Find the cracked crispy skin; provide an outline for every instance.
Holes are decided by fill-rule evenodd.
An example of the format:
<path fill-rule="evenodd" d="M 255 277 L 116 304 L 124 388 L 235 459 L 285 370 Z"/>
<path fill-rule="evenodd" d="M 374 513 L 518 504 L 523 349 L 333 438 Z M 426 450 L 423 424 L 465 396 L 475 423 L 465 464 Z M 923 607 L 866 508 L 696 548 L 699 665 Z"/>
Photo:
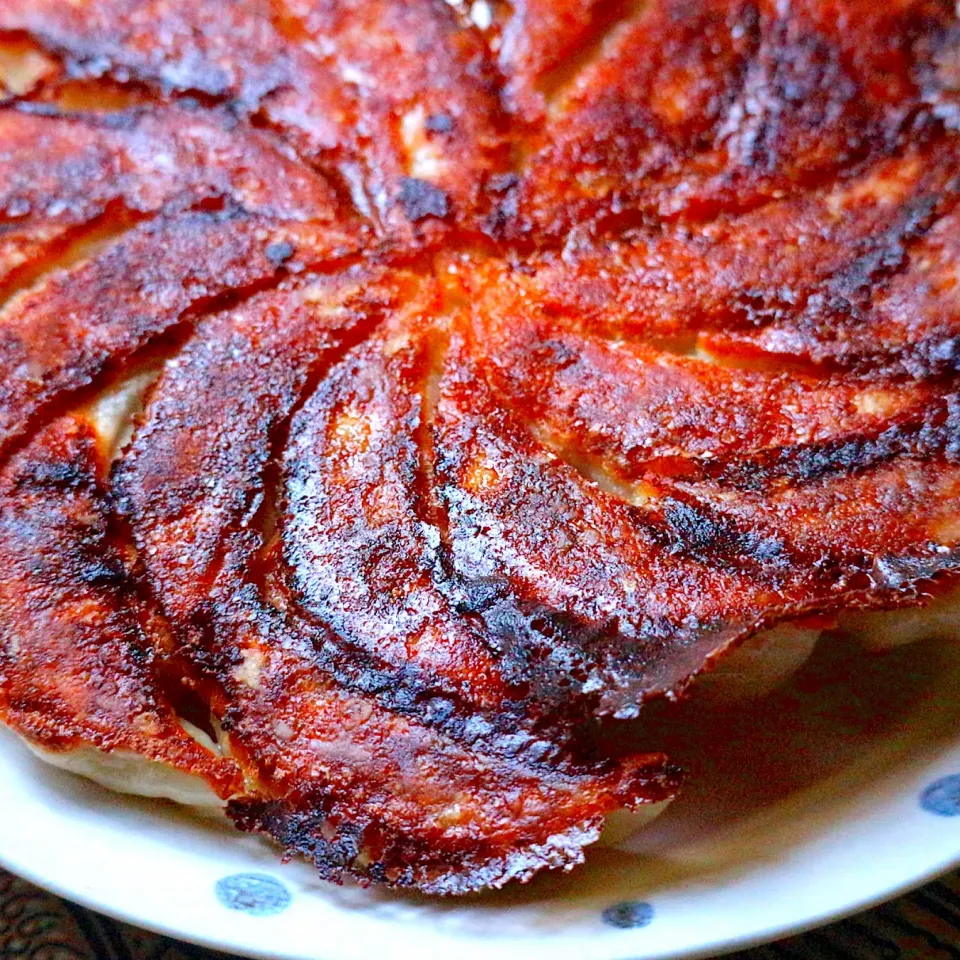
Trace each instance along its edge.
<path fill-rule="evenodd" d="M 456 586 L 445 583 L 442 555 L 423 470 L 429 451 L 421 450 L 423 429 L 430 429 L 427 394 L 430 371 L 430 330 L 418 316 L 407 327 L 389 328 L 349 355 L 314 393 L 292 424 L 285 462 L 282 543 L 293 599 L 307 615 L 329 626 L 342 643 L 384 663 L 399 675 L 410 674 L 414 686 L 436 687 L 438 693 L 454 690 L 480 707 L 497 706 L 508 695 L 482 633 L 458 608 Z"/>
<path fill-rule="evenodd" d="M 242 829 L 262 831 L 315 861 L 321 874 L 457 894 L 576 864 L 611 810 L 672 796 L 679 776 L 657 751 L 613 760 L 597 737 L 595 717 L 632 717 L 651 696 L 680 696 L 694 677 L 758 630 L 811 615 L 918 604 L 960 561 L 960 402 L 956 358 L 960 248 L 957 12 L 944 0 L 753 3 L 724 0 L 494 5 L 490 26 L 470 25 L 465 9 L 441 2 L 87 0 L 80 4 L 10 0 L 0 8 L 0 28 L 41 45 L 54 60 L 0 115 L 0 415 L 7 580 L 0 583 L 0 705 L 6 722 L 45 746 L 130 751 L 208 780 Z M 162 362 L 132 435 L 107 475 L 106 443 L 80 411 L 103 390 Z M 216 759 L 180 728 L 177 677 L 223 730 L 231 760 Z M 66 110 L 77 75 L 143 101 L 119 112 Z M 69 671 L 36 670 L 65 646 Z"/>
<path fill-rule="evenodd" d="M 739 216 L 725 215 L 700 228 L 659 234 L 636 232 L 611 241 L 591 240 L 569 244 L 560 257 L 551 251 L 525 261 L 520 269 L 504 271 L 499 261 L 466 280 L 472 296 L 483 296 L 490 315 L 511 316 L 546 314 L 563 319 L 571 327 L 610 337 L 638 337 L 654 341 L 693 338 L 708 350 L 731 354 L 731 363 L 742 363 L 746 356 L 793 364 L 906 369 L 919 378 L 952 371 L 953 264 L 950 245 L 956 243 L 955 208 L 960 196 L 960 161 L 953 138 L 925 147 L 911 147 L 867 166 L 845 181 L 786 197 Z"/>
<path fill-rule="evenodd" d="M 289 633 L 275 611 L 250 603 L 244 594 L 221 593 L 215 618 L 218 683 L 210 699 L 229 729 L 232 749 L 246 777 L 257 785 L 232 802 L 228 811 L 241 828 L 265 830 L 291 850 L 309 856 L 325 878 L 338 879 L 345 871 L 365 879 L 442 894 L 464 893 L 528 878 L 543 868 L 569 868 L 583 859 L 583 847 L 597 838 L 604 816 L 621 806 L 661 800 L 676 792 L 677 773 L 655 754 L 613 762 L 537 760 L 522 753 L 511 755 L 502 744 L 493 749 L 439 729 L 428 711 L 391 709 L 335 680 L 318 659 L 314 637 Z"/>
<path fill-rule="evenodd" d="M 101 116 L 57 111 L 55 107 L 25 105 L 0 113 L 0 212 L 12 218 L 74 225 L 92 221 L 111 203 L 120 202 L 128 209 L 139 213 L 155 212 L 174 199 L 186 204 L 226 197 L 250 212 L 285 219 L 332 222 L 338 212 L 336 197 L 327 181 L 290 158 L 281 143 L 263 131 L 239 129 L 231 117 L 175 107 L 132 110 Z"/>
<path fill-rule="evenodd" d="M 374 327 L 387 307 L 410 295 L 412 284 L 395 274 L 387 284 L 382 278 L 361 272 L 318 281 L 307 287 L 286 286 L 254 296 L 237 307 L 205 318 L 155 385 L 135 439 L 114 474 L 121 512 L 128 518 L 138 548 L 147 558 L 147 575 L 173 621 L 187 627 L 204 605 L 229 538 L 254 521 L 263 496 L 264 474 L 280 451 L 275 437 L 299 402 L 340 354 Z"/>
<path fill-rule="evenodd" d="M 681 482 L 671 475 L 683 468 L 640 470 L 639 485 L 616 486 L 614 497 L 583 478 L 576 441 L 595 435 L 588 408 L 574 440 L 545 449 L 493 395 L 484 393 L 467 354 L 454 352 L 441 386 L 435 432 L 437 497 L 445 507 L 448 544 L 455 575 L 466 584 L 485 584 L 475 607 L 490 634 L 502 644 L 501 669 L 535 685 L 537 702 L 548 701 L 555 685 L 563 702 L 576 692 L 600 694 L 596 710 L 631 716 L 645 697 L 679 691 L 706 660 L 766 623 L 836 604 L 856 605 L 892 599 L 916 571 L 950 571 L 957 566 L 957 426 L 955 399 L 934 395 L 899 426 L 889 422 L 851 437 L 845 427 L 819 443 L 766 447 L 756 467 L 742 449 L 688 462 L 694 479 Z M 743 468 L 743 480 L 710 486 L 711 470 L 721 471 L 726 459 Z M 516 502 L 524 504 L 524 523 L 516 522 Z M 796 449 L 797 465 L 791 468 L 783 462 Z M 766 471 L 772 482 L 755 491 Z M 697 484 L 700 463 L 707 477 Z M 867 438 L 879 434 L 875 451 Z"/>

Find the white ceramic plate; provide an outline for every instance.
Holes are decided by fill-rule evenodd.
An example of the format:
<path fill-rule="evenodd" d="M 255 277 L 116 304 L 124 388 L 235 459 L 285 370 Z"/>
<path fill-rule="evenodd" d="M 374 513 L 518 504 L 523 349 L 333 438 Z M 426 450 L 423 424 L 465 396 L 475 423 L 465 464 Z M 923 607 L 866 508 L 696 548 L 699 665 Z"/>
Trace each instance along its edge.
<path fill-rule="evenodd" d="M 271 846 L 214 821 L 204 822 L 163 804 L 121 799 L 37 762 L 7 733 L 0 740 L 0 863 L 63 896 L 136 924 L 233 953 L 298 960 L 364 960 L 375 955 L 422 960 L 616 960 L 708 955 L 786 935 L 871 905 L 960 864 L 960 644 L 941 642 L 905 648 L 883 656 L 855 655 L 841 644 L 824 646 L 790 686 L 751 707 L 700 709 L 687 718 L 649 720 L 644 743 L 669 746 L 694 774 L 688 790 L 661 819 L 616 850 L 597 851 L 584 869 L 493 894 L 445 902 L 320 883 L 302 863 L 281 864 Z"/>

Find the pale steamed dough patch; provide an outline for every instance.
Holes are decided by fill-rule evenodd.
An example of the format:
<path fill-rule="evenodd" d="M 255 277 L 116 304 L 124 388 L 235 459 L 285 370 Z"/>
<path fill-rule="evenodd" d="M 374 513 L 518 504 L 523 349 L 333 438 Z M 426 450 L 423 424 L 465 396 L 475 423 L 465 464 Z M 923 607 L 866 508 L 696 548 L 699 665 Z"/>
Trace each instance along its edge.
<path fill-rule="evenodd" d="M 742 699 L 766 696 L 791 678 L 810 659 L 822 631 L 787 623 L 759 633 L 743 643 L 722 660 L 716 669 L 705 674 L 696 681 L 698 690 L 708 693 L 712 701 L 735 702 Z"/>
<path fill-rule="evenodd" d="M 607 816 L 598 843 L 605 847 L 613 847 L 624 842 L 650 824 L 666 811 L 672 801 L 667 800 L 661 802 L 644 804 L 633 810 L 621 809 L 613 812 Z"/>
<path fill-rule="evenodd" d="M 148 798 L 165 799 L 187 807 L 210 810 L 222 807 L 223 802 L 202 778 L 193 776 L 128 751 L 119 750 L 108 753 L 93 747 L 83 746 L 65 751 L 53 751 L 40 747 L 26 739 L 22 738 L 30 750 L 39 758 L 56 767 L 93 781 L 114 792 Z"/>
<path fill-rule="evenodd" d="M 922 640 L 959 637 L 960 633 L 960 590 L 956 590 L 934 599 L 924 607 L 888 611 L 868 612 L 850 612 L 839 615 L 840 628 L 843 632 L 856 638 L 864 648 L 873 651 L 882 651 Z"/>

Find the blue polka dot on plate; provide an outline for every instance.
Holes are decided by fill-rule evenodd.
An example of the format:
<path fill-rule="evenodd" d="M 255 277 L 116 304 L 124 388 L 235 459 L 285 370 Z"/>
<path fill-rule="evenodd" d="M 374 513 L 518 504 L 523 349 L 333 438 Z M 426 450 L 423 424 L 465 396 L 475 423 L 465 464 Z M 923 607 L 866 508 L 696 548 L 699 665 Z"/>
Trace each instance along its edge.
<path fill-rule="evenodd" d="M 922 809 L 935 815 L 946 817 L 960 816 L 960 775 L 951 775 L 934 782 L 923 791 L 920 801 Z"/>
<path fill-rule="evenodd" d="M 604 922 L 611 926 L 621 929 L 629 929 L 646 927 L 651 923 L 654 917 L 654 908 L 649 903 L 636 901 L 628 901 L 616 904 L 604 910 L 602 916 Z"/>
<path fill-rule="evenodd" d="M 218 881 L 215 889 L 216 895 L 221 904 L 229 909 L 246 913 L 253 916 L 269 916 L 283 912 L 291 903 L 291 894 L 281 882 L 267 875 L 247 873 L 228 876 Z"/>

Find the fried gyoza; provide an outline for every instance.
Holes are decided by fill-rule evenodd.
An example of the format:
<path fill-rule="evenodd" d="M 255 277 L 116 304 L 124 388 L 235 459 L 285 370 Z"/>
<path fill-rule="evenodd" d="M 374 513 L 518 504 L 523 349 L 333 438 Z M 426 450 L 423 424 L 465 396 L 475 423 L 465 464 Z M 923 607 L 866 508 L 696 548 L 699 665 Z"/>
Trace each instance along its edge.
<path fill-rule="evenodd" d="M 389 0 L 189 0 L 9 0 L 0 7 L 5 105 L 0 110 L 0 513 L 6 574 L 0 585 L 0 718 L 50 759 L 119 787 L 224 805 L 234 821 L 314 860 L 321 874 L 457 894 L 576 865 L 610 813 L 670 799 L 681 775 L 660 752 L 610 753 L 610 723 L 637 715 L 649 698 L 682 696 L 696 677 L 736 652 L 791 642 L 803 657 L 824 622 L 862 630 L 876 611 L 916 606 L 947 589 L 960 560 L 960 220 L 960 26 L 951 2 L 664 0 L 642 4 L 527 0 L 509 6 Z"/>

